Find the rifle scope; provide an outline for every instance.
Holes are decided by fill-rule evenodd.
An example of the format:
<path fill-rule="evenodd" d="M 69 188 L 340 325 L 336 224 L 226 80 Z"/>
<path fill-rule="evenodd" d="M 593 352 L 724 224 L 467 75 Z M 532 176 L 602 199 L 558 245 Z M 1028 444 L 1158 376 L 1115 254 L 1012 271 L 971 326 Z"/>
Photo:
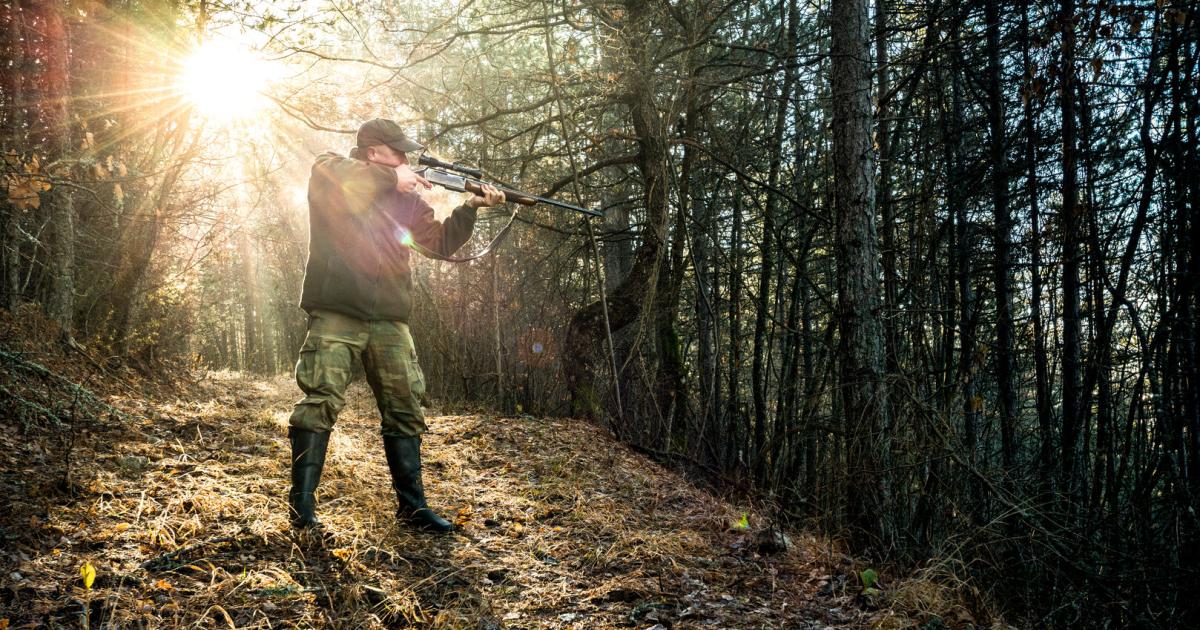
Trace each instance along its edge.
<path fill-rule="evenodd" d="M 457 163 L 448 163 L 423 153 L 417 160 L 420 165 L 451 170 L 473 177 L 479 178 L 483 176 L 483 170 Z"/>

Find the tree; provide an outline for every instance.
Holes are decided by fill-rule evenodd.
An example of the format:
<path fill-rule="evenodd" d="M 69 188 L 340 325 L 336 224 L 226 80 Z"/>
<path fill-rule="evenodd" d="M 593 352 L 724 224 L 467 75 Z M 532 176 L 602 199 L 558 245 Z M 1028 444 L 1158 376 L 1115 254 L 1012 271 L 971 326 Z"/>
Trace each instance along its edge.
<path fill-rule="evenodd" d="M 835 196 L 838 318 L 841 410 L 847 438 L 846 465 L 848 518 L 855 542 L 864 549 L 884 545 L 894 536 L 890 526 L 890 490 L 887 469 L 889 419 L 887 405 L 880 310 L 880 268 L 875 219 L 871 122 L 868 10 L 866 0 L 835 0 L 831 5 L 832 47 L 831 89 L 833 100 L 833 161 Z"/>

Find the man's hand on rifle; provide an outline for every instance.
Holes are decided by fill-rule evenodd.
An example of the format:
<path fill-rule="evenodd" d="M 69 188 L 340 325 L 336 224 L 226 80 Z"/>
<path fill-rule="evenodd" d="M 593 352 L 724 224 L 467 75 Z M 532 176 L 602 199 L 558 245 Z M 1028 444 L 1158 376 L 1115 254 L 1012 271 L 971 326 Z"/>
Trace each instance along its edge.
<path fill-rule="evenodd" d="M 473 208 L 492 207 L 500 204 L 506 202 L 506 197 L 504 192 L 489 184 L 484 183 L 482 186 L 483 195 L 473 195 L 469 197 L 466 203 Z"/>
<path fill-rule="evenodd" d="M 426 179 L 412 170 L 408 164 L 402 164 L 394 168 L 397 174 L 397 179 L 396 190 L 401 193 L 408 193 L 413 192 L 420 186 L 426 189 L 432 188 L 432 184 Z"/>

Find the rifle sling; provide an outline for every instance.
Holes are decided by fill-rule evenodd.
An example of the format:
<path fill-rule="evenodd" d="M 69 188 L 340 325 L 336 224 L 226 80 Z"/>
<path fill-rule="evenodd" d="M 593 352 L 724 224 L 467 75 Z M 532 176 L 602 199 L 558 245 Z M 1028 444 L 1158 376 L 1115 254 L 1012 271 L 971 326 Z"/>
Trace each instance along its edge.
<path fill-rule="evenodd" d="M 507 222 L 503 227 L 482 251 L 469 256 L 448 256 L 433 251 L 412 240 L 406 245 L 411 249 L 429 258 L 454 263 L 463 263 L 481 258 L 492 252 L 506 237 L 512 227 L 519 208 L 514 205 L 512 212 Z"/>

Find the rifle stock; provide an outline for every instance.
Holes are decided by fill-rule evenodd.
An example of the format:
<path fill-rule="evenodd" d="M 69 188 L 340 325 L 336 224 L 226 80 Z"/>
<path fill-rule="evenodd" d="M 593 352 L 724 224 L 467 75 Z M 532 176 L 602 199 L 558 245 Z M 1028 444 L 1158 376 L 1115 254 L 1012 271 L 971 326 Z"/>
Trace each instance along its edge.
<path fill-rule="evenodd" d="M 504 187 L 496 186 L 496 188 L 504 192 L 506 201 L 528 206 L 536 205 L 538 202 L 534 197 L 521 192 Z M 464 178 L 464 187 L 467 191 L 483 197 L 482 185 L 471 180 Z"/>

